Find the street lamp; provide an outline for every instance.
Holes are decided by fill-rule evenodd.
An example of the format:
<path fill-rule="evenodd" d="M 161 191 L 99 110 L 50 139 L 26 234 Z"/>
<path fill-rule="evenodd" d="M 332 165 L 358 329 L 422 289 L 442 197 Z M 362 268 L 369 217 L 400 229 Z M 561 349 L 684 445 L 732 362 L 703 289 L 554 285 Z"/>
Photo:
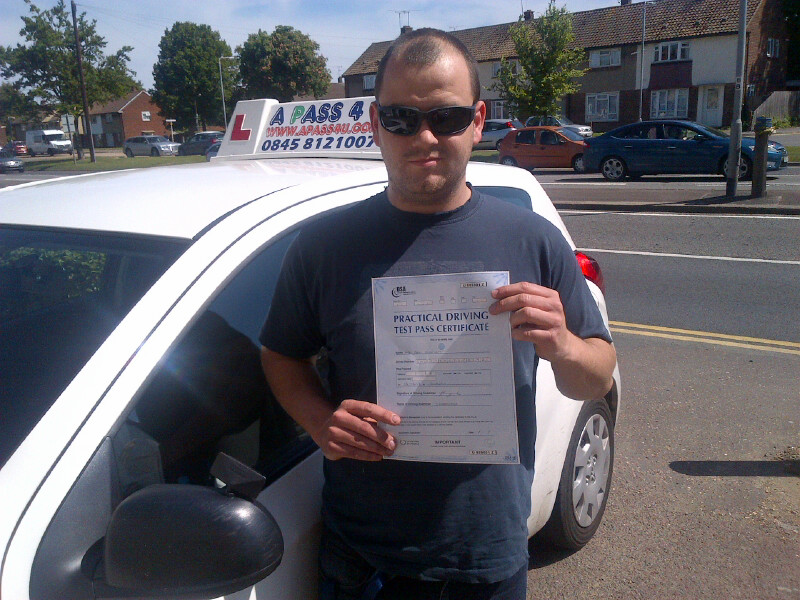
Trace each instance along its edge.
<path fill-rule="evenodd" d="M 642 28 L 642 35 L 640 59 L 640 87 L 639 110 L 639 122 L 643 120 L 642 116 L 643 104 L 643 77 L 645 54 L 646 24 L 646 12 L 647 0 L 642 3 L 643 7 Z"/>
<path fill-rule="evenodd" d="M 219 66 L 220 80 L 221 91 L 224 121 L 225 128 L 227 129 L 228 122 L 224 96 L 224 89 L 222 69 L 221 62 L 223 59 L 227 59 L 234 60 L 238 58 L 235 56 L 221 56 L 218 61 Z"/>

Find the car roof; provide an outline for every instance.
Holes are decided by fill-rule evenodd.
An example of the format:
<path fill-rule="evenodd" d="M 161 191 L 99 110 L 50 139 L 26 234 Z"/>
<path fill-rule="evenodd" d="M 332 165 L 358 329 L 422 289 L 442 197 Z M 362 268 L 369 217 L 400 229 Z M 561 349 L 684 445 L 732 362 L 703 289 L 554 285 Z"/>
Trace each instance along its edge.
<path fill-rule="evenodd" d="M 283 189 L 305 185 L 323 191 L 327 186 L 320 186 L 319 181 L 356 172 L 379 171 L 381 179 L 386 179 L 382 161 L 351 159 L 309 159 L 287 158 L 279 160 L 219 161 L 203 163 L 72 176 L 0 189 L 0 225 L 74 229 L 192 239 L 221 217 L 251 201 Z"/>

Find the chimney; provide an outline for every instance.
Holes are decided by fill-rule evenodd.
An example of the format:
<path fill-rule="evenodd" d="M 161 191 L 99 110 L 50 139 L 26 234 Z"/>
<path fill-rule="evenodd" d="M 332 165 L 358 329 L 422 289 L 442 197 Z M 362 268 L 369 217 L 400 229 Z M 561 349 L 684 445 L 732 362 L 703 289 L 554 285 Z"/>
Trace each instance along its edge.
<path fill-rule="evenodd" d="M 630 5 L 632 0 L 620 0 L 620 4 L 623 6 Z"/>
<path fill-rule="evenodd" d="M 534 16 L 534 11 L 532 10 L 525 10 L 524 13 L 524 19 L 525 21 L 529 21 L 533 20 Z"/>
<path fill-rule="evenodd" d="M 413 28 L 412 27 L 408 25 L 403 25 L 405 26 L 401 26 L 400 36 L 401 34 L 401 36 L 412 31 Z"/>

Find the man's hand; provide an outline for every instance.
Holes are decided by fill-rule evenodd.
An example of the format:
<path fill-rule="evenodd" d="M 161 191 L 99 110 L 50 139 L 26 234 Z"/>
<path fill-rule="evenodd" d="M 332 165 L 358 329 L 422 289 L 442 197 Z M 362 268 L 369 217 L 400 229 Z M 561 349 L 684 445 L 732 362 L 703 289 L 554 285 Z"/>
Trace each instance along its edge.
<path fill-rule="evenodd" d="M 346 458 L 369 461 L 378 461 L 392 454 L 396 446 L 395 438 L 381 428 L 379 423 L 394 425 L 400 424 L 400 417 L 394 413 L 373 403 L 349 399 L 343 401 L 318 430 L 312 433 L 312 437 L 327 458 L 331 460 Z"/>
<path fill-rule="evenodd" d="M 503 312 L 511 312 L 510 319 L 513 339 L 534 342 L 538 356 L 552 362 L 567 354 L 574 337 L 567 328 L 563 307 L 559 294 L 555 290 L 528 282 L 519 282 L 514 284 L 503 286 L 493 291 L 492 295 L 497 301 L 490 306 L 490 314 L 497 315 Z"/>
<path fill-rule="evenodd" d="M 558 389 L 565 395 L 574 399 L 585 400 L 600 398 L 611 388 L 613 371 L 616 364 L 616 353 L 612 344 L 600 338 L 581 339 L 567 329 L 564 311 L 560 296 L 555 290 L 527 282 L 520 282 L 495 289 L 491 295 L 497 300 L 489 308 L 490 314 L 497 315 L 503 312 L 509 312 L 513 339 L 533 342 L 538 355 L 551 363 Z"/>

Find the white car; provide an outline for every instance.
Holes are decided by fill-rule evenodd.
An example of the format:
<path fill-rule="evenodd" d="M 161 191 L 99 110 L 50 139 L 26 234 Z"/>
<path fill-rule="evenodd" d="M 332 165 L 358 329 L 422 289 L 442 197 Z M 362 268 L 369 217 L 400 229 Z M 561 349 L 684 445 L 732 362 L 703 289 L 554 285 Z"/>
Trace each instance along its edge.
<path fill-rule="evenodd" d="M 68 177 L 0 189 L 0 389 L 3 433 L 0 440 L 0 597 L 6 600 L 127 597 L 315 598 L 323 457 L 308 436 L 292 422 L 272 398 L 259 366 L 257 337 L 267 311 L 284 252 L 300 227 L 324 212 L 358 202 L 384 189 L 388 175 L 373 144 L 365 108 L 370 98 L 320 101 L 279 106 L 273 101 L 239 102 L 218 158 L 209 163 Z M 589 403 L 566 399 L 556 390 L 550 365 L 543 361 L 538 370 L 536 467 L 528 529 L 531 536 L 543 528 L 556 543 L 574 549 L 586 543 L 599 524 L 609 494 L 620 387 L 618 370 L 608 396 Z M 554 223 L 575 247 L 559 216 L 537 181 L 525 170 L 471 162 L 467 177 L 477 188 L 532 209 Z M 606 315 L 599 268 L 588 258 L 576 253 L 600 310 Z M 322 156 L 325 145 L 342 146 L 336 157 Z M 297 116 L 298 129 L 280 122 Z M 316 113 L 304 126 L 298 114 Z M 323 113 L 338 123 L 319 124 Z"/>
<path fill-rule="evenodd" d="M 151 135 L 131 137 L 124 141 L 123 148 L 124 154 L 130 158 L 137 156 L 150 156 L 154 157 L 167 156 L 173 156 L 178 154 L 180 144 L 171 142 L 165 136 Z"/>
<path fill-rule="evenodd" d="M 525 123 L 525 127 L 540 126 L 553 126 L 560 127 L 574 131 L 585 138 L 591 138 L 594 134 L 592 128 L 587 125 L 576 124 L 567 117 L 563 116 L 551 116 L 539 117 L 533 116 L 528 118 Z"/>

